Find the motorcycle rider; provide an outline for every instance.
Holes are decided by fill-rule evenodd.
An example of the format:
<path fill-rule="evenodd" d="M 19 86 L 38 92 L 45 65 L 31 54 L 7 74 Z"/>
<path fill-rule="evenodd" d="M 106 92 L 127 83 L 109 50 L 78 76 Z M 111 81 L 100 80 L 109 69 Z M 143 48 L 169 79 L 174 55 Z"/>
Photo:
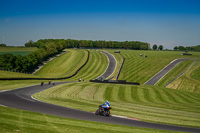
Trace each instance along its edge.
<path fill-rule="evenodd" d="M 103 109 L 105 109 L 109 107 L 110 107 L 110 103 L 106 100 L 104 104 L 102 104 Z"/>

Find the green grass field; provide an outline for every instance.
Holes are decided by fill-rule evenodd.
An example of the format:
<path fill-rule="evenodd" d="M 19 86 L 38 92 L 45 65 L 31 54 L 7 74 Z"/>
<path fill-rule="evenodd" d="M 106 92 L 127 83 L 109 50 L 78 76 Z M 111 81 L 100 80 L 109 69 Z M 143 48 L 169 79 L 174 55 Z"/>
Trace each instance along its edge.
<path fill-rule="evenodd" d="M 118 133 L 122 132 L 125 133 L 131 133 L 135 132 L 144 133 L 158 133 L 156 132 L 163 133 L 168 133 L 169 131 L 158 130 L 145 128 L 140 128 L 124 126 L 118 125 L 101 123 L 97 122 L 86 121 L 80 120 L 76 120 L 67 118 L 63 118 L 44 114 L 38 113 L 9 108 L 0 106 L 0 116 L 1 120 L 0 123 L 0 128 L 2 133 L 32 133 L 57 133 L 55 132 L 62 133 L 68 133 L 66 132 L 75 133 L 88 133 L 92 132 L 103 133 L 101 132 Z"/>
<path fill-rule="evenodd" d="M 0 78 L 36 78 L 39 76 L 35 76 L 31 74 L 20 73 L 16 72 L 4 71 L 0 70 Z"/>
<path fill-rule="evenodd" d="M 0 80 L 0 91 L 3 90 L 10 90 L 23 87 L 34 85 L 40 84 L 41 82 L 41 80 Z M 46 82 L 49 82 L 44 80 L 43 82 L 48 83 Z"/>
<path fill-rule="evenodd" d="M 152 122 L 160 123 L 164 123 L 177 125 L 197 127 L 200 127 L 200 107 L 199 103 L 200 99 L 200 95 L 198 94 L 181 91 L 174 90 L 165 88 L 161 88 L 154 86 L 146 86 L 148 85 L 140 86 L 122 85 L 110 84 L 92 83 L 86 82 L 88 83 L 71 83 L 58 86 L 49 89 L 34 95 L 34 97 L 43 101 L 48 102 L 59 105 L 82 110 L 93 112 L 97 109 L 100 104 L 104 103 L 105 100 L 109 100 L 113 108 L 111 111 L 112 114 L 126 116 Z"/>
<path fill-rule="evenodd" d="M 171 51 L 145 51 L 127 50 L 121 50 L 121 54 L 126 58 L 124 65 L 124 66 L 119 77 L 120 80 L 126 80 L 132 82 L 138 82 L 142 84 L 143 84 L 149 79 L 162 69 L 172 61 L 175 59 L 179 58 L 183 58 L 200 57 L 200 53 L 198 52 L 190 52 L 194 55 L 190 56 L 185 56 L 179 55 L 183 52 Z M 146 55 L 148 57 L 140 57 L 140 54 Z"/>
<path fill-rule="evenodd" d="M 34 48 L 22 47 L 0 47 L 0 56 L 2 54 L 6 54 L 21 55 L 25 55 L 33 51 L 37 50 L 37 48 L 33 47 Z"/>
<path fill-rule="evenodd" d="M 154 86 L 143 85 L 139 86 L 107 84 L 100 84 L 87 82 L 71 83 L 57 86 L 34 95 L 38 99 L 55 104 L 87 111 L 94 112 L 105 100 L 109 100 L 113 108 L 110 113 L 117 115 L 127 116 L 140 119 L 144 121 L 194 127 L 199 127 L 200 119 L 200 107 L 199 103 L 200 99 L 200 81 L 199 83 L 200 77 L 199 73 L 200 69 L 200 62 L 196 62 L 186 73 L 164 88 L 163 85 L 184 71 L 189 66 L 194 62 L 192 61 L 184 61 L 175 68 Z M 157 130 L 107 124 L 62 118 L 36 113 L 3 107 L 0 107 L 0 118 L 2 119 L 0 127 L 5 132 L 67 132 L 102 132 L 102 130 L 106 132 L 162 132 L 161 130 Z M 191 52 L 193 56 L 180 56 L 182 52 L 170 51 L 147 51 L 125 50 L 120 50 L 122 54 L 114 54 L 114 50 L 105 50 L 114 55 L 117 61 L 117 67 L 112 76 L 116 76 L 122 61 L 122 57 L 126 58 L 125 63 L 119 78 L 121 80 L 126 80 L 132 82 L 138 82 L 142 84 L 154 75 L 173 60 L 177 58 L 196 57 L 200 57 L 200 53 L 196 52 Z M 62 74 L 67 68 L 69 73 L 66 71 L 65 75 L 74 72 L 74 65 L 77 70 L 87 54 L 84 50 L 77 50 L 69 49 L 69 53 L 65 54 L 46 64 L 41 75 L 34 75 L 46 77 L 52 76 L 63 76 Z M 103 74 L 108 65 L 107 57 L 103 54 L 94 50 L 90 50 L 90 58 L 86 66 L 81 69 L 77 75 L 64 81 L 76 81 L 80 78 L 86 81 L 93 79 Z M 27 81 L 19 81 L 0 81 L 0 90 L 8 90 L 42 83 L 40 81 L 35 80 Z M 33 75 L 0 71 L 0 75 L 4 75 L 4 77 L 12 77 L 13 75 L 23 77 L 28 77 Z M 58 71 L 54 73 L 50 71 L 52 68 Z M 70 65 L 67 63 L 69 59 L 73 62 Z M 140 54 L 146 55 L 149 57 L 140 57 Z"/>
<path fill-rule="evenodd" d="M 87 60 L 88 52 L 84 50 L 74 49 L 68 49 L 67 52 L 59 57 L 58 57 L 44 65 L 38 72 L 34 74 L 34 75 L 42 77 L 54 78 L 61 77 L 65 77 L 70 76 L 76 72 L 86 61 Z"/>
<path fill-rule="evenodd" d="M 171 88 L 174 89 L 187 91 L 191 92 L 200 93 L 200 74 L 199 76 L 200 70 L 199 72 L 200 68 L 200 62 L 196 62 L 186 73 L 177 79 L 167 86 L 167 88 Z"/>
<path fill-rule="evenodd" d="M 102 75 L 105 71 L 108 65 L 108 61 L 106 55 L 97 51 L 93 50 L 90 50 L 90 57 L 88 62 L 78 73 L 78 74 L 73 77 L 67 80 L 72 81 L 76 81 L 80 78 L 85 80 L 86 81 L 97 78 L 98 76 Z"/>

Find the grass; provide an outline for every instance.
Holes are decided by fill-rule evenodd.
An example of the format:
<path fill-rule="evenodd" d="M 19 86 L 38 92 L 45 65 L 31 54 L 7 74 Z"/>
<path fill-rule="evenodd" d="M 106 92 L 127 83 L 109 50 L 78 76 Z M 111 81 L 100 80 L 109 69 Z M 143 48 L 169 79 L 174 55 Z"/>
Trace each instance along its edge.
<path fill-rule="evenodd" d="M 80 133 L 97 132 L 101 133 L 103 132 L 116 133 L 120 132 L 127 133 L 137 132 L 142 133 L 158 133 L 156 132 L 162 133 L 166 133 L 170 131 L 156 130 L 157 129 L 140 128 L 125 126 L 95 122 L 79 120 L 76 120 L 67 118 L 63 118 L 44 114 L 14 109 L 0 106 L 0 119 L 1 117 L 0 126 L 1 132 L 5 133 L 9 133 L 11 132 L 13 133 L 18 132 L 23 133 L 27 132 L 32 133 L 38 132 L 36 133 L 45 133 L 43 132 L 53 133 L 57 132 L 62 133 L 70 132 L 73 133 L 77 133 L 82 132 Z"/>
<path fill-rule="evenodd" d="M 120 50 L 122 56 L 126 58 L 125 62 L 120 75 L 119 78 L 121 80 L 126 80 L 130 82 L 138 82 L 142 84 L 143 84 L 149 79 L 157 73 L 167 65 L 173 60 L 179 58 L 200 57 L 200 53 L 196 52 L 190 52 L 194 55 L 190 56 L 182 56 L 179 54 L 183 52 L 171 51 L 145 51 L 127 50 Z M 140 57 L 140 53 L 141 54 L 148 56 L 145 58 L 144 56 Z"/>
<path fill-rule="evenodd" d="M 182 76 L 165 88 L 161 86 L 167 81 L 162 80 L 155 86 L 142 85 L 140 86 L 106 84 L 89 83 L 89 82 L 70 83 L 61 85 L 44 91 L 34 95 L 38 99 L 55 104 L 87 111 L 93 112 L 97 109 L 98 105 L 102 104 L 105 100 L 109 100 L 113 108 L 110 112 L 113 114 L 138 118 L 144 121 L 194 127 L 199 127 L 200 119 L 200 105 L 199 107 L 200 96 L 199 92 L 200 80 L 199 72 L 200 68 L 200 62 L 198 62 Z M 51 116 L 3 107 L 0 107 L 1 111 L 0 112 L 1 122 L 0 126 L 3 132 L 73 132 L 118 132 L 162 132 L 161 130 L 157 130 L 115 125 L 93 122 L 76 120 Z M 182 52 L 168 51 L 146 51 L 124 50 L 120 50 L 122 55 L 113 54 L 118 62 L 118 65 L 114 75 L 118 72 L 120 62 L 123 55 L 126 59 L 124 66 L 120 75 L 119 79 L 134 82 L 139 82 L 143 84 L 145 82 L 173 60 L 177 58 L 196 57 L 200 57 L 199 52 L 193 52 L 191 56 L 180 56 Z M 74 81 L 80 78 L 87 80 L 93 79 L 103 74 L 108 64 L 107 57 L 99 52 L 90 50 L 91 55 L 88 63 L 76 76 L 68 80 Z M 41 81 L 38 81 L 0 81 L 0 90 L 13 89 L 36 84 L 40 84 Z M 183 71 L 193 62 L 190 61 L 185 61 L 172 70 L 172 73 L 166 76 L 171 79 Z M 140 54 L 147 55 L 147 59 L 139 56 Z M 112 54 L 115 50 L 106 50 Z"/>
<path fill-rule="evenodd" d="M 31 74 L 20 73 L 16 72 L 4 71 L 0 70 L 0 78 L 34 78 L 38 77 Z"/>
<path fill-rule="evenodd" d="M 27 78 L 31 78 L 44 77 L 48 78 L 61 77 L 66 77 L 71 75 L 75 73 L 76 70 L 80 68 L 85 62 L 87 58 L 88 52 L 84 50 L 76 50 L 70 49 L 69 52 L 45 64 L 43 68 L 33 75 L 6 71 L 0 71 L 0 77 L 3 78 L 7 78 L 18 77 L 23 78 L 21 77 Z M 78 74 L 73 77 L 69 79 L 66 80 L 71 81 L 76 81 L 80 78 L 87 80 L 95 79 L 97 77 L 104 73 L 108 65 L 108 61 L 106 56 L 103 54 L 97 51 L 89 50 L 90 52 L 90 57 L 88 62 L 78 73 Z"/>
<path fill-rule="evenodd" d="M 37 50 L 37 48 L 35 47 L 30 48 L 26 47 L 0 47 L 0 56 L 2 54 L 6 54 L 21 55 L 25 55 L 33 51 Z"/>
<path fill-rule="evenodd" d="M 195 61 L 191 60 L 186 60 L 184 61 L 179 64 L 167 74 L 155 85 L 163 87 L 164 86 L 168 83 L 174 79 L 179 75 L 183 73 L 190 65 L 193 65 L 191 64 Z"/>
<path fill-rule="evenodd" d="M 72 83 L 60 85 L 49 89 L 34 95 L 34 97 L 43 101 L 48 102 L 59 105 L 86 111 L 94 112 L 100 104 L 104 103 L 105 100 L 109 100 L 113 108 L 111 112 L 112 114 L 126 116 L 140 119 L 144 121 L 154 122 L 158 123 L 162 123 L 185 126 L 199 127 L 200 119 L 200 107 L 199 103 L 200 99 L 200 95 L 198 94 L 175 90 L 153 86 L 149 86 L 145 85 L 141 86 L 121 85 L 111 84 L 105 84 L 91 83 L 87 82 L 85 83 Z"/>
<path fill-rule="evenodd" d="M 41 80 L 0 80 L 0 91 L 3 90 L 10 90 L 23 87 L 34 85 L 42 83 L 41 82 Z M 49 81 L 42 81 L 47 83 Z"/>
<path fill-rule="evenodd" d="M 75 49 L 68 49 L 66 53 L 60 56 L 49 62 L 45 65 L 37 72 L 34 75 L 42 77 L 54 78 L 61 77 L 65 77 L 70 76 L 76 72 L 77 70 L 78 69 L 84 64 L 86 60 L 88 55 L 87 51 L 83 50 Z"/>
<path fill-rule="evenodd" d="M 86 81 L 97 78 L 98 76 L 102 75 L 105 71 L 108 65 L 108 60 L 105 54 L 99 52 L 94 50 L 90 50 L 90 57 L 88 62 L 78 73 L 78 74 L 73 77 L 67 80 L 73 81 L 77 81 L 80 78 L 85 80 Z"/>
<path fill-rule="evenodd" d="M 200 79 L 199 70 L 200 62 L 196 62 L 185 74 L 178 78 L 166 87 L 169 88 L 170 88 L 174 89 L 187 91 L 191 92 L 200 93 Z"/>

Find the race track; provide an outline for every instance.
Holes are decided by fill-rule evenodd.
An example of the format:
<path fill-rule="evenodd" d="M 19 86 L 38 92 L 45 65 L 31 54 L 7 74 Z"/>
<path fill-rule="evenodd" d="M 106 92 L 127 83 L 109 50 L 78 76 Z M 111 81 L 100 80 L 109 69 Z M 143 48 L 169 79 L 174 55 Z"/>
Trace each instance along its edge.
<path fill-rule="evenodd" d="M 131 126 L 137 127 L 152 128 L 166 130 L 174 131 L 193 132 L 200 132 L 200 129 L 191 128 L 187 127 L 182 127 L 170 125 L 159 124 L 140 121 L 116 117 L 112 116 L 113 117 L 107 117 L 95 115 L 94 113 L 82 111 L 74 109 L 59 106 L 39 101 L 32 98 L 32 95 L 39 92 L 54 86 L 53 85 L 45 84 L 42 86 L 38 85 L 26 87 L 9 91 L 1 92 L 0 95 L 0 103 L 1 105 L 19 109 L 25 110 L 42 113 L 53 115 L 57 116 L 84 120 L 95 121 L 99 122 L 115 124 Z M 56 83 L 56 85 L 67 83 L 68 82 L 63 82 L 61 83 Z"/>
<path fill-rule="evenodd" d="M 115 57 L 111 54 L 107 52 L 103 51 L 100 51 L 103 53 L 107 56 L 109 63 L 107 68 L 105 72 L 100 76 L 98 77 L 104 77 L 105 79 L 109 77 L 114 71 L 116 67 L 117 62 L 116 61 Z"/>
<path fill-rule="evenodd" d="M 161 124 L 146 122 L 135 120 L 117 117 L 115 116 L 109 117 L 99 116 L 94 114 L 94 113 L 82 111 L 65 107 L 60 106 L 47 103 L 33 99 L 32 96 L 34 94 L 49 88 L 53 87 L 53 85 L 45 84 L 43 86 L 37 85 L 26 87 L 8 91 L 0 92 L 0 105 L 30 111 L 48 114 L 57 116 L 62 117 L 77 119 L 84 120 L 94 121 L 106 123 L 116 124 L 130 126 L 137 127 L 150 128 L 166 130 L 174 131 L 191 132 L 200 132 L 200 129 L 196 128 L 184 127 L 169 125 Z M 59 82 L 61 83 L 56 83 L 56 85 L 64 84 L 70 82 Z M 106 71 L 104 74 L 108 76 L 111 75 L 106 73 L 110 71 Z M 109 65 L 113 66 L 112 65 L 112 61 L 109 61 Z M 116 67 L 112 67 L 113 69 Z"/>

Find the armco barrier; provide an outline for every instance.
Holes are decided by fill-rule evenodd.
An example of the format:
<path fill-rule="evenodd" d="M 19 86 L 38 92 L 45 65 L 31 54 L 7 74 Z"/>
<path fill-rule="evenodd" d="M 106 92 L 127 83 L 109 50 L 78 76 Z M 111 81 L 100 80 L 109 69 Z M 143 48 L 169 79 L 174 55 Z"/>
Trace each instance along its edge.
<path fill-rule="evenodd" d="M 121 65 L 121 66 L 117 75 L 116 78 L 118 81 L 118 78 L 122 69 L 123 65 L 125 61 L 125 59 L 124 57 Z"/>
<path fill-rule="evenodd" d="M 73 74 L 71 76 L 59 78 L 0 78 L 0 80 L 55 80 L 68 79 L 74 76 L 88 63 L 90 55 L 90 53 L 91 52 L 87 51 L 88 52 L 88 56 L 86 62 Z"/>
<path fill-rule="evenodd" d="M 90 82 L 104 83 L 108 83 L 117 84 L 125 84 L 136 85 L 140 85 L 140 83 L 134 82 L 126 82 L 126 80 L 106 80 L 102 81 L 98 80 L 94 79 L 96 80 L 90 80 Z"/>

